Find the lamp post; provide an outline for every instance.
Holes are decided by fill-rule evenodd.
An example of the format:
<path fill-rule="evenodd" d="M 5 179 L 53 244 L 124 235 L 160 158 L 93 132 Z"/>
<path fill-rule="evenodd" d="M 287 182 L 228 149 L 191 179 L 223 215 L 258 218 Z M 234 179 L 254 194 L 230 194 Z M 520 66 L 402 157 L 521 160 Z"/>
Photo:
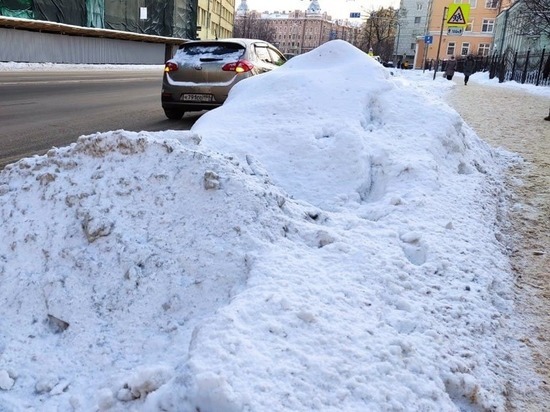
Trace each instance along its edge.
<path fill-rule="evenodd" d="M 449 7 L 444 7 L 444 8 L 441 25 L 440 35 L 439 39 L 437 52 L 436 63 L 434 70 L 434 73 L 433 80 L 435 80 L 437 71 L 439 64 L 439 58 L 441 45 L 443 32 L 443 29 L 448 8 Z"/>
<path fill-rule="evenodd" d="M 400 33 L 400 23 L 397 19 L 396 23 L 398 27 L 397 39 L 396 42 L 395 53 L 395 57 L 394 64 L 397 65 L 398 59 L 399 50 L 398 49 L 399 45 Z"/>

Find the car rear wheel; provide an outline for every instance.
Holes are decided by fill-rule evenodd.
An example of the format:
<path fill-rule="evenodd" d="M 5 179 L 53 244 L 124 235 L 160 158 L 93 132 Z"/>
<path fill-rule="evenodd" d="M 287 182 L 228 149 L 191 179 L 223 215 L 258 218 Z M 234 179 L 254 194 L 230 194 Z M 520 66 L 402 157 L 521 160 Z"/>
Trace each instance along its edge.
<path fill-rule="evenodd" d="M 179 120 L 183 117 L 184 113 L 185 112 L 180 110 L 174 109 L 164 109 L 165 114 L 168 119 L 175 120 Z"/>

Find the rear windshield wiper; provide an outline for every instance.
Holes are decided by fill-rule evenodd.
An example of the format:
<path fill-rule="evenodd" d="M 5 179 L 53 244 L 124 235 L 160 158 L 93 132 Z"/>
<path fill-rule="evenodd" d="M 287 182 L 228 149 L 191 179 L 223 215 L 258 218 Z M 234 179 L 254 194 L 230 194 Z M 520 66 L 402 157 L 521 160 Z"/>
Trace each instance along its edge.
<path fill-rule="evenodd" d="M 220 58 L 208 57 L 204 57 L 199 59 L 201 60 L 199 61 L 204 62 L 208 62 L 221 61 L 224 59 Z"/>

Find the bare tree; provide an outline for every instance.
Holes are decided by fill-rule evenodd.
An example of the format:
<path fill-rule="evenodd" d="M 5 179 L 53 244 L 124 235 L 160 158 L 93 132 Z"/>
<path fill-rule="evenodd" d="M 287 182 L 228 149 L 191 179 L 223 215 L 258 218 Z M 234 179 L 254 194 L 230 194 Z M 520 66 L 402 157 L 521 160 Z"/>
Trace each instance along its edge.
<path fill-rule="evenodd" d="M 262 19 L 259 13 L 253 11 L 240 16 L 236 16 L 234 26 L 234 32 L 233 36 L 237 38 L 250 38 L 262 40 L 269 42 L 273 42 L 275 38 L 275 30 L 270 24 L 270 20 L 266 19 Z"/>
<path fill-rule="evenodd" d="M 398 16 L 398 12 L 393 7 L 385 8 L 382 7 L 377 10 L 371 12 L 363 24 L 362 32 L 362 36 L 359 48 L 368 52 L 371 48 L 375 55 L 379 55 L 383 61 L 392 60 L 393 50 L 393 46 L 396 35 L 396 31 Z"/>
<path fill-rule="evenodd" d="M 523 30 L 526 34 L 544 35 L 550 36 L 550 0 L 523 0 L 524 17 Z"/>

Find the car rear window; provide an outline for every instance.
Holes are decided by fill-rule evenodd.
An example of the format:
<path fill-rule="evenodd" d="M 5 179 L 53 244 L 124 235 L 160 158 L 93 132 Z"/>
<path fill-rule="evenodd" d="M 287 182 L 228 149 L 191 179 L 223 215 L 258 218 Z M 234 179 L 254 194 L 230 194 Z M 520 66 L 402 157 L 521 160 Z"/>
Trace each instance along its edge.
<path fill-rule="evenodd" d="M 210 61 L 221 62 L 231 62 L 239 60 L 245 54 L 245 48 L 239 44 L 231 43 L 217 43 L 215 44 L 185 44 L 180 47 L 176 53 L 173 59 L 179 62 L 206 62 Z"/>

